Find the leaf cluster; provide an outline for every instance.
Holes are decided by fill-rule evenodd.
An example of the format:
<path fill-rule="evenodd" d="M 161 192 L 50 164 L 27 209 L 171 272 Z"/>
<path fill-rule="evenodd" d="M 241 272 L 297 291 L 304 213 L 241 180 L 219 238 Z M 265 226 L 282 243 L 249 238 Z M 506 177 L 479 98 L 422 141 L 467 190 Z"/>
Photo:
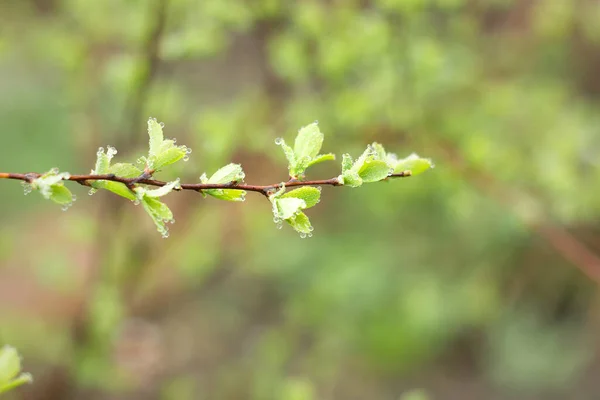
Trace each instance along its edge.
<path fill-rule="evenodd" d="M 167 223 L 174 223 L 173 213 L 161 199 L 173 191 L 182 189 L 179 179 L 169 182 L 162 182 L 154 189 L 147 184 L 154 174 L 181 160 L 187 161 L 192 150 L 184 145 L 177 145 L 175 139 L 165 139 L 163 131 L 164 124 L 151 117 L 148 123 L 149 150 L 147 156 L 140 157 L 137 163 L 112 163 L 118 151 L 110 146 L 98 149 L 96 163 L 90 174 L 99 177 L 86 183 L 91 186 L 90 195 L 100 190 L 107 190 L 142 207 L 150 217 L 163 237 L 168 237 Z M 293 182 L 298 188 L 288 191 L 285 183 L 264 187 L 264 193 L 271 203 L 274 221 L 280 229 L 284 221 L 303 237 L 312 237 L 313 226 L 304 211 L 315 206 L 320 201 L 321 187 L 308 181 L 303 185 L 308 168 L 320 162 L 336 160 L 334 153 L 321 154 L 324 138 L 317 121 L 301 128 L 296 135 L 292 149 L 281 137 L 274 142 L 281 147 L 288 162 L 289 183 Z M 349 153 L 342 156 L 341 175 L 325 182 L 339 186 L 359 187 L 364 184 L 385 180 L 394 175 L 402 176 L 417 175 L 433 167 L 431 161 L 414 154 L 400 160 L 394 153 L 387 153 L 381 144 L 373 143 L 354 161 Z M 210 196 L 220 200 L 240 202 L 245 200 L 246 192 L 243 185 L 245 174 L 240 164 L 230 163 L 219 169 L 209 177 L 205 172 L 199 177 L 200 183 L 209 187 L 194 188 L 205 197 Z M 45 197 L 66 208 L 72 204 L 76 197 L 63 185 L 70 177 L 69 173 L 52 170 L 26 183 L 26 192 L 37 190 Z"/>

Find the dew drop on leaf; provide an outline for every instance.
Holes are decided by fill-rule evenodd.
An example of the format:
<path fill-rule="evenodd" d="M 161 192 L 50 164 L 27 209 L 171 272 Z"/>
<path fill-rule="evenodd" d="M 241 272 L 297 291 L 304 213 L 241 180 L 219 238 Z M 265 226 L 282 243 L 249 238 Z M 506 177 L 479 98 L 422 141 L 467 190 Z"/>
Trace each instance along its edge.
<path fill-rule="evenodd" d="M 25 182 L 20 183 L 22 184 L 24 192 L 24 195 L 27 195 L 32 192 L 32 187 L 29 183 Z"/>
<path fill-rule="evenodd" d="M 119 152 L 115 148 L 111 146 L 107 146 L 107 157 L 110 159 Z"/>

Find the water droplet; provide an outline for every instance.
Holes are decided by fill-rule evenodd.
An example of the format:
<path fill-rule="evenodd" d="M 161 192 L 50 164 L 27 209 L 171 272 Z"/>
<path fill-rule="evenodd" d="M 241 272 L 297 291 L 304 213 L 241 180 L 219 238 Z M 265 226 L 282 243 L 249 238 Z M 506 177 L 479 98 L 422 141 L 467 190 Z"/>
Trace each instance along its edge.
<path fill-rule="evenodd" d="M 192 153 L 192 149 L 188 147 L 186 147 L 186 154 L 188 154 L 188 155 Z"/>
<path fill-rule="evenodd" d="M 119 152 L 115 148 L 111 146 L 107 146 L 107 156 L 110 160 L 111 159 Z"/>
<path fill-rule="evenodd" d="M 281 218 L 280 218 L 276 216 L 273 218 L 273 222 L 277 224 L 281 223 Z"/>
<path fill-rule="evenodd" d="M 168 231 L 164 231 L 163 233 L 162 231 L 162 238 L 167 239 L 169 237 L 169 233 Z"/>
<path fill-rule="evenodd" d="M 97 156 L 102 156 L 100 155 L 104 154 L 104 149 L 103 147 L 99 147 L 97 152 Z"/>
<path fill-rule="evenodd" d="M 304 232 L 300 232 L 300 238 L 304 239 L 305 238 L 307 237 L 307 234 Z"/>
<path fill-rule="evenodd" d="M 321 186 L 317 186 L 316 188 L 320 193 L 322 191 L 322 187 Z"/>
<path fill-rule="evenodd" d="M 51 174 L 57 174 L 59 173 L 59 169 L 57 168 L 52 168 L 50 171 Z"/>
<path fill-rule="evenodd" d="M 188 157 L 187 155 L 183 157 L 183 161 L 186 162 L 189 160 L 189 155 Z"/>
<path fill-rule="evenodd" d="M 280 222 L 276 225 L 277 229 L 281 230 L 283 226 L 284 225 Z"/>
<path fill-rule="evenodd" d="M 24 195 L 27 195 L 32 192 L 33 188 L 32 187 L 29 183 L 25 182 L 20 183 L 22 184 L 24 192 Z"/>
<path fill-rule="evenodd" d="M 73 194 L 72 197 L 72 202 L 75 202 L 77 200 L 77 196 Z"/>
<path fill-rule="evenodd" d="M 140 204 L 140 200 L 138 199 L 136 199 L 132 202 L 134 202 L 134 206 L 135 204 L 136 206 Z"/>
<path fill-rule="evenodd" d="M 284 142 L 283 138 L 279 137 L 275 139 L 275 144 L 278 145 L 282 145 Z"/>
<path fill-rule="evenodd" d="M 62 211 L 64 212 L 68 210 L 73 204 L 72 202 L 67 204 L 66 204 L 61 207 Z"/>
<path fill-rule="evenodd" d="M 97 191 L 96 189 L 91 189 L 88 191 L 88 195 L 90 196 L 94 195 Z"/>
<path fill-rule="evenodd" d="M 165 125 L 164 122 L 160 122 L 159 125 L 162 127 L 160 128 L 164 128 Z"/>
<path fill-rule="evenodd" d="M 63 172 L 62 174 L 62 178 L 65 180 L 66 180 L 70 179 L 71 175 L 71 174 L 67 172 Z"/>

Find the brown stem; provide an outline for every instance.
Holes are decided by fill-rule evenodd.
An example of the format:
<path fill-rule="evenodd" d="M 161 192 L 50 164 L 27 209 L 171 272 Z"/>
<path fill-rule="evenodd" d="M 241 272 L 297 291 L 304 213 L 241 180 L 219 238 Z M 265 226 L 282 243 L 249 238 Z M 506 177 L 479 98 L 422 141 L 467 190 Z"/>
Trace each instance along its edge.
<path fill-rule="evenodd" d="M 281 183 L 266 185 L 261 185 L 239 184 L 234 182 L 215 184 L 205 183 L 181 184 L 176 190 L 190 190 L 199 192 L 209 189 L 228 189 L 241 190 L 260 193 L 266 196 L 272 191 L 279 189 L 284 185 L 288 187 L 317 186 L 344 186 L 337 178 L 329 178 L 331 179 L 300 181 L 298 180 L 291 180 L 286 183 Z M 74 181 L 86 186 L 90 186 L 90 181 L 102 180 L 123 183 L 129 187 L 133 187 L 138 184 L 161 187 L 169 183 L 167 182 L 153 179 L 127 178 L 119 177 L 113 174 L 95 175 L 92 174 L 88 175 L 71 175 L 62 180 Z M 24 181 L 30 183 L 42 175 L 38 173 L 28 173 L 24 174 L 14 173 L 0 173 L 0 179 L 11 179 Z M 392 174 L 386 179 L 412 176 L 410 171 L 403 171 L 403 172 Z"/>

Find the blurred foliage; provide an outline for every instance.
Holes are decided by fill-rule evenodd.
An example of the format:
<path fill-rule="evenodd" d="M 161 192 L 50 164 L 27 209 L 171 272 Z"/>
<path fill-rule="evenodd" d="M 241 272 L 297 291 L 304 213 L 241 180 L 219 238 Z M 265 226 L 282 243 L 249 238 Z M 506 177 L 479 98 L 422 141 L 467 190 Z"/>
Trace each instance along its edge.
<path fill-rule="evenodd" d="M 100 1 L 68 0 L 4 0 L 0 5 L 0 116 L 2 120 L 0 170 L 14 172 L 45 171 L 54 166 L 76 173 L 92 169 L 96 148 L 111 144 L 133 154 L 146 148 L 145 118 L 157 115 L 177 138 L 194 148 L 194 163 L 159 178 L 193 180 L 230 162 L 242 163 L 248 181 L 265 184 L 287 178 L 281 152 L 272 142 L 317 119 L 327 138 L 322 152 L 361 154 L 363 144 L 377 141 L 403 158 L 413 152 L 433 157 L 438 168 L 422 177 L 354 190 L 342 188 L 323 191 L 319 207 L 309 211 L 321 234 L 307 241 L 275 228 L 265 199 L 251 198 L 244 204 L 223 204 L 182 192 L 168 203 L 178 216 L 168 243 L 154 237 L 152 223 L 128 203 L 120 207 L 109 193 L 90 200 L 82 195 L 70 213 L 59 215 L 31 196 L 23 199 L 19 185 L 3 182 L 0 236 L 0 340 L 17 346 L 31 364 L 50 375 L 23 390 L 73 398 L 112 397 L 112 391 L 171 399 L 373 399 L 532 398 L 586 398 L 600 389 L 584 372 L 594 370 L 598 314 L 595 284 L 580 274 L 584 249 L 599 250 L 600 180 L 599 84 L 600 6 L 595 1 L 543 0 L 377 0 L 361 1 L 205 0 Z M 334 163 L 313 166 L 306 178 L 337 176 L 341 172 Z M 149 72 L 152 39 L 158 46 L 156 71 Z M 136 104 L 144 111 L 134 121 Z M 164 29 L 152 33 L 164 17 Z M 58 381 L 50 371 L 68 377 Z"/>
<path fill-rule="evenodd" d="M 27 373 L 21 373 L 21 362 L 20 357 L 15 348 L 8 346 L 4 346 L 0 351 L 0 394 L 5 393 L 22 385 L 32 381 L 31 375 Z"/>

